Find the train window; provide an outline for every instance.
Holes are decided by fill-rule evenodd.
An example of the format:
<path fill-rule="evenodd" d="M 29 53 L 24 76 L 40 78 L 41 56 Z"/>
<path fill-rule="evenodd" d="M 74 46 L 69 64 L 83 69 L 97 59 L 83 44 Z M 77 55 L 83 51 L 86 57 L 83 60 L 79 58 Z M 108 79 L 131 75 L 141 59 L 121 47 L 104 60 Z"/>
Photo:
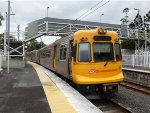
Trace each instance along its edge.
<path fill-rule="evenodd" d="M 47 50 L 45 50 L 45 55 L 46 57 L 50 57 L 50 53 L 49 49 Z"/>
<path fill-rule="evenodd" d="M 63 60 L 66 59 L 66 53 L 67 49 L 65 48 L 63 48 L 63 53 L 62 58 Z"/>
<path fill-rule="evenodd" d="M 67 48 L 65 46 L 61 46 L 60 51 L 60 60 L 65 60 L 66 58 L 66 54 Z"/>
<path fill-rule="evenodd" d="M 87 62 L 91 61 L 91 57 L 90 48 L 90 43 L 80 43 L 79 45 L 79 49 L 78 58 L 79 62 Z"/>
<path fill-rule="evenodd" d="M 104 61 L 110 61 L 114 60 L 113 47 L 112 43 L 100 43 L 96 42 L 98 43 L 94 43 L 93 48 L 94 46 L 94 60 L 95 62 Z"/>
<path fill-rule="evenodd" d="M 41 58 L 46 58 L 50 57 L 50 51 L 48 50 L 43 50 L 41 53 Z"/>
<path fill-rule="evenodd" d="M 116 59 L 117 60 L 121 60 L 122 58 L 121 53 L 120 44 L 116 43 L 115 46 Z"/>

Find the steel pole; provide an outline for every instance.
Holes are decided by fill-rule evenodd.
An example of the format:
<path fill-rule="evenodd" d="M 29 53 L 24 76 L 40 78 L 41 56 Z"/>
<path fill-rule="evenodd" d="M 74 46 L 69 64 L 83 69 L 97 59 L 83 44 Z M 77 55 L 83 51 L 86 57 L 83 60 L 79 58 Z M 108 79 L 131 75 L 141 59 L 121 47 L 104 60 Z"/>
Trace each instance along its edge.
<path fill-rule="evenodd" d="M 49 7 L 47 7 L 47 19 L 48 17 L 48 11 Z"/>
<path fill-rule="evenodd" d="M 8 30 L 8 36 L 7 34 L 8 38 L 8 69 L 7 70 L 9 74 L 9 67 L 10 69 L 9 64 L 9 52 L 10 40 L 10 0 L 8 0 L 8 21 L 7 19 L 8 25 L 7 23 L 8 27 L 7 26 Z"/>
<path fill-rule="evenodd" d="M 101 14 L 100 17 L 100 25 L 102 21 L 102 16 L 105 14 Z"/>
<path fill-rule="evenodd" d="M 140 26 L 139 21 L 140 17 L 139 19 L 140 10 L 138 8 L 138 56 L 139 54 L 139 48 L 140 46 L 139 37 L 140 39 L 139 34 L 139 24 Z"/>
<path fill-rule="evenodd" d="M 20 25 L 18 25 L 18 40 L 19 42 L 20 32 Z"/>
<path fill-rule="evenodd" d="M 145 26 L 145 51 L 147 51 L 147 28 Z"/>
<path fill-rule="evenodd" d="M 6 14 L 6 28 L 4 38 L 4 56 L 7 57 L 5 56 L 7 52 L 6 47 L 6 42 L 8 30 L 7 27 L 8 27 L 7 24 L 7 11 Z"/>

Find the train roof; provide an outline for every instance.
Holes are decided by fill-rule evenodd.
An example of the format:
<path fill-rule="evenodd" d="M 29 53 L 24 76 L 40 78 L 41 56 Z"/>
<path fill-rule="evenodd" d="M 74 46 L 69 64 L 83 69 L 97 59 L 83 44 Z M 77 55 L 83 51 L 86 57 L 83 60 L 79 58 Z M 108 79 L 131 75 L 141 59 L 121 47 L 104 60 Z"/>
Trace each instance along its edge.
<path fill-rule="evenodd" d="M 108 35 L 113 36 L 114 35 L 118 36 L 118 33 L 114 31 L 105 30 L 104 28 L 95 28 L 97 29 L 85 30 L 80 30 L 74 33 L 75 36 L 80 35 L 84 35 L 82 34 L 87 35 L 91 35 L 89 34 L 96 35 L 100 35 L 101 34 L 110 36 Z M 101 33 L 100 34 L 100 32 L 101 32 Z"/>

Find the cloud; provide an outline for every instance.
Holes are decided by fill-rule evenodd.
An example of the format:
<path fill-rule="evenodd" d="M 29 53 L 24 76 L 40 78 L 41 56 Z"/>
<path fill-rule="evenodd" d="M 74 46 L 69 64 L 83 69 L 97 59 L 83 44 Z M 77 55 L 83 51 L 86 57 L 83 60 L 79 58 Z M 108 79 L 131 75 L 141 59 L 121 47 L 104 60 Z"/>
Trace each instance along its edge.
<path fill-rule="evenodd" d="M 47 13 L 47 9 L 48 5 L 50 7 L 48 11 L 49 13 L 49 17 L 55 18 L 70 19 L 75 19 L 81 15 L 99 2 L 101 1 L 99 0 L 94 1 L 92 0 L 86 0 L 88 1 L 82 0 L 83 1 L 77 0 L 71 0 L 73 1 L 68 0 L 62 1 L 64 0 L 57 0 L 53 1 L 49 0 L 10 0 L 12 1 L 11 6 L 13 13 L 17 14 L 15 16 L 11 16 L 11 31 L 16 32 L 17 30 L 17 25 L 20 25 L 21 27 L 21 31 L 25 31 L 24 30 L 28 23 L 33 21 L 39 19 L 46 17 Z M 124 17 L 126 15 L 122 12 L 124 8 L 128 7 L 130 10 L 128 14 L 130 20 L 133 20 L 135 16 L 137 13 L 138 12 L 133 9 L 135 8 L 139 8 L 142 15 L 143 17 L 149 10 L 150 12 L 150 6 L 149 8 L 150 2 L 150 1 L 130 0 L 110 0 L 110 2 L 106 5 L 101 8 L 100 8 L 82 20 L 97 22 L 101 21 L 100 20 L 100 16 L 103 12 L 104 14 L 102 17 L 102 22 L 107 23 L 117 24 L 121 24 L 120 19 Z M 1 11 L 4 17 L 5 17 L 5 13 L 7 10 L 7 2 L 0 1 L 0 13 Z M 5 20 L 2 27 L 0 27 L 0 32 L 4 31 L 5 27 Z M 99 6 L 106 2 L 108 0 L 103 0 L 103 1 Z"/>

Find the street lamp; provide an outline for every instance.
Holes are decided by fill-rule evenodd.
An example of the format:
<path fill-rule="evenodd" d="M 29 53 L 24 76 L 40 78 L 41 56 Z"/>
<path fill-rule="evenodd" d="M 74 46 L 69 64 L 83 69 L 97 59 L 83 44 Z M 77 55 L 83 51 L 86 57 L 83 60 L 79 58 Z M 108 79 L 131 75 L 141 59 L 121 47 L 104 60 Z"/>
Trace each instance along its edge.
<path fill-rule="evenodd" d="M 139 24 L 140 15 L 139 17 L 140 13 L 140 9 L 135 8 L 133 9 L 138 11 L 138 35 L 137 33 L 138 37 L 138 56 L 139 54 L 139 45 L 140 47 L 139 42 L 139 28 L 140 22 Z"/>
<path fill-rule="evenodd" d="M 49 7 L 47 7 L 47 19 L 48 17 L 48 11 Z"/>
<path fill-rule="evenodd" d="M 101 14 L 100 17 L 100 24 L 102 20 L 102 16 L 105 14 Z"/>
<path fill-rule="evenodd" d="M 127 13 L 129 12 L 129 8 L 125 8 L 123 11 L 123 13 L 126 13 L 125 19 L 126 17 L 126 24 L 128 22 L 128 18 Z"/>

